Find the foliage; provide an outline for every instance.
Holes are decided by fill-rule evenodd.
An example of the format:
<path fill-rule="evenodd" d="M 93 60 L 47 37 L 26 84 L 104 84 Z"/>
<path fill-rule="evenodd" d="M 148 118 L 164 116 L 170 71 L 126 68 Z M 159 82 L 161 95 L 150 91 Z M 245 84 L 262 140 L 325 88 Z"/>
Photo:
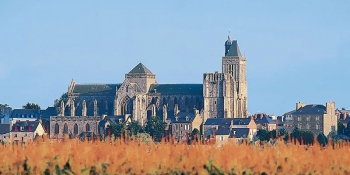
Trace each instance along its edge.
<path fill-rule="evenodd" d="M 296 127 L 295 128 L 292 132 L 291 135 L 291 140 L 292 138 L 295 142 L 297 141 L 301 144 L 314 144 L 314 135 L 311 131 L 307 131 L 301 130 Z"/>
<path fill-rule="evenodd" d="M 258 130 L 257 135 L 256 135 L 259 140 L 262 141 L 269 141 L 270 139 L 270 133 L 266 130 L 260 129 L 262 130 Z"/>
<path fill-rule="evenodd" d="M 267 144 L 258 145 L 248 144 L 228 144 L 217 149 L 217 145 L 198 145 L 176 144 L 171 142 L 153 143 L 145 143 L 137 141 L 120 141 L 94 142 L 80 141 L 77 139 L 68 139 L 63 141 L 43 140 L 38 140 L 25 145 L 17 144 L 8 144 L 4 146 L 0 145 L 0 170 L 1 174 L 232 174 L 342 174 L 348 174 L 349 170 L 350 159 L 345 156 L 348 152 L 350 145 L 346 143 L 339 143 L 338 145 L 321 147 L 318 143 L 313 146 L 304 146 L 289 144 L 284 144 L 279 141 L 274 146 Z"/>
<path fill-rule="evenodd" d="M 135 135 L 133 136 L 135 136 L 139 134 L 140 133 L 144 132 L 144 128 L 140 125 L 138 121 L 133 121 L 129 123 L 128 122 L 127 128 L 126 128 L 129 134 L 129 136 Z"/>
<path fill-rule="evenodd" d="M 126 127 L 125 123 L 116 123 L 118 124 L 112 123 L 110 126 L 111 129 L 113 134 L 114 134 L 115 138 L 120 138 L 126 129 Z"/>
<path fill-rule="evenodd" d="M 152 137 L 157 138 L 162 138 L 165 131 L 165 127 L 166 123 L 165 123 L 157 116 L 153 116 L 155 117 L 151 117 L 147 120 L 145 128 L 145 131 L 151 135 Z"/>
<path fill-rule="evenodd" d="M 345 129 L 346 129 L 342 122 L 338 120 L 338 131 L 337 129 L 338 134 L 345 134 Z"/>
<path fill-rule="evenodd" d="M 317 136 L 317 140 L 321 146 L 326 146 L 328 142 L 328 140 L 326 136 L 322 133 L 321 133 Z"/>
<path fill-rule="evenodd" d="M 350 137 L 350 122 L 347 123 L 347 128 L 346 126 L 344 134 L 349 137 Z"/>
<path fill-rule="evenodd" d="M 41 109 L 39 105 L 37 104 L 28 102 L 28 103 L 22 106 L 23 109 Z"/>
<path fill-rule="evenodd" d="M 63 93 L 60 98 L 59 101 L 58 105 L 60 105 L 62 101 L 66 104 L 67 103 L 69 98 L 68 97 L 68 92 L 64 93 Z"/>

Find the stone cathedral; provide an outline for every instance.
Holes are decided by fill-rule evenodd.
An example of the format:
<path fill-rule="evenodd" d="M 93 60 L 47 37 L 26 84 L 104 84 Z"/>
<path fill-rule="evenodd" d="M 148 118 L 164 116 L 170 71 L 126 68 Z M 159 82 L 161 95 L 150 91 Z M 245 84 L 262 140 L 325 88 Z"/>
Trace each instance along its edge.
<path fill-rule="evenodd" d="M 97 122 L 102 115 L 113 116 L 128 116 L 144 125 L 148 117 L 155 116 L 159 116 L 164 120 L 170 120 L 177 113 L 181 111 L 186 112 L 192 112 L 198 109 L 204 120 L 207 118 L 238 118 L 247 117 L 247 93 L 246 70 L 246 58 L 241 55 L 238 45 L 236 40 L 231 41 L 228 35 L 228 39 L 225 43 L 225 54 L 222 58 L 222 73 L 217 72 L 213 73 L 204 73 L 203 80 L 203 84 L 159 84 L 156 80 L 156 75 L 151 72 L 146 66 L 140 63 L 133 68 L 129 73 L 125 74 L 124 82 L 116 84 L 78 84 L 73 79 L 68 89 L 68 101 L 65 103 L 55 104 L 57 110 L 58 116 L 53 116 L 50 123 L 51 133 L 59 134 L 63 132 L 67 133 L 70 128 L 74 128 L 74 133 L 79 133 L 86 130 L 88 124 L 92 131 L 97 132 Z M 73 117 L 82 120 L 79 124 L 72 122 Z M 66 126 L 69 121 L 71 125 Z"/>

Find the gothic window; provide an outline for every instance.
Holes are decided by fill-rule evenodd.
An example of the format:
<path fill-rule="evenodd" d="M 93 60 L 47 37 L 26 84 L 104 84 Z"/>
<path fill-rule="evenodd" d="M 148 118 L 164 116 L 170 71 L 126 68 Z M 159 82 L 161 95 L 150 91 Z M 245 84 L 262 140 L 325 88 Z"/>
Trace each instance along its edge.
<path fill-rule="evenodd" d="M 90 125 L 88 124 L 86 124 L 86 132 L 89 132 L 90 130 Z"/>
<path fill-rule="evenodd" d="M 66 122 L 64 125 L 63 132 L 63 134 L 67 134 L 68 132 L 68 126 Z"/>
<path fill-rule="evenodd" d="M 178 100 L 176 96 L 174 99 L 174 104 L 178 104 Z"/>
<path fill-rule="evenodd" d="M 55 127 L 55 132 L 53 133 L 58 134 L 59 134 L 59 126 L 56 122 Z"/>
<path fill-rule="evenodd" d="M 126 86 L 126 92 L 130 91 L 129 90 L 129 86 Z"/>
<path fill-rule="evenodd" d="M 74 134 L 77 135 L 78 135 L 78 125 L 76 123 L 74 126 Z"/>
<path fill-rule="evenodd" d="M 188 106 L 189 104 L 189 100 L 187 96 L 185 99 L 185 105 Z"/>

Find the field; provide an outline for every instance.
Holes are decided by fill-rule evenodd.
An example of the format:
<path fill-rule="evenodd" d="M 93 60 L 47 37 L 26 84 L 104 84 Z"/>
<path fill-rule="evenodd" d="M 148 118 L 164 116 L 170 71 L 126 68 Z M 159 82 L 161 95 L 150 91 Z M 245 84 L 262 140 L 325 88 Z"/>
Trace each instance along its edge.
<path fill-rule="evenodd" d="M 319 145 L 315 145 L 308 147 L 301 145 L 283 144 L 280 140 L 275 146 L 263 145 L 232 144 L 219 147 L 216 145 L 205 145 L 195 144 L 191 145 L 170 143 L 148 144 L 132 141 L 124 142 L 120 140 L 113 142 L 108 141 L 104 142 L 81 142 L 77 140 L 53 141 L 45 139 L 40 139 L 25 145 L 0 145 L 0 168 L 1 174 L 118 174 L 349 174 L 350 170 L 350 155 L 349 157 L 350 146 L 346 143 L 336 145 L 323 147 Z"/>

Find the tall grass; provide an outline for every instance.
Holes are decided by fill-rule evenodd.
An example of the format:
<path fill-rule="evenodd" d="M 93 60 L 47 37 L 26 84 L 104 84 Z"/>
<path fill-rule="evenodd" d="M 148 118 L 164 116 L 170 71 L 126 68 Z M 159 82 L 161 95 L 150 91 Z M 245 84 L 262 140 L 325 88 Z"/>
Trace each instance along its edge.
<path fill-rule="evenodd" d="M 124 142 L 123 140 L 100 142 L 101 141 L 91 142 L 65 139 L 59 142 L 46 139 L 42 140 L 40 139 L 25 145 L 9 144 L 0 146 L 0 170 L 2 174 L 182 174 L 251 174 L 255 173 L 260 174 L 348 174 L 350 171 L 350 156 L 348 156 L 350 149 L 349 143 L 341 143 L 335 146 L 330 145 L 325 147 L 316 144 L 309 147 L 297 144 L 284 144 L 279 141 L 276 146 L 263 145 L 231 144 L 220 146 L 195 144 L 191 145 L 166 142 L 158 144 L 135 141 Z"/>

